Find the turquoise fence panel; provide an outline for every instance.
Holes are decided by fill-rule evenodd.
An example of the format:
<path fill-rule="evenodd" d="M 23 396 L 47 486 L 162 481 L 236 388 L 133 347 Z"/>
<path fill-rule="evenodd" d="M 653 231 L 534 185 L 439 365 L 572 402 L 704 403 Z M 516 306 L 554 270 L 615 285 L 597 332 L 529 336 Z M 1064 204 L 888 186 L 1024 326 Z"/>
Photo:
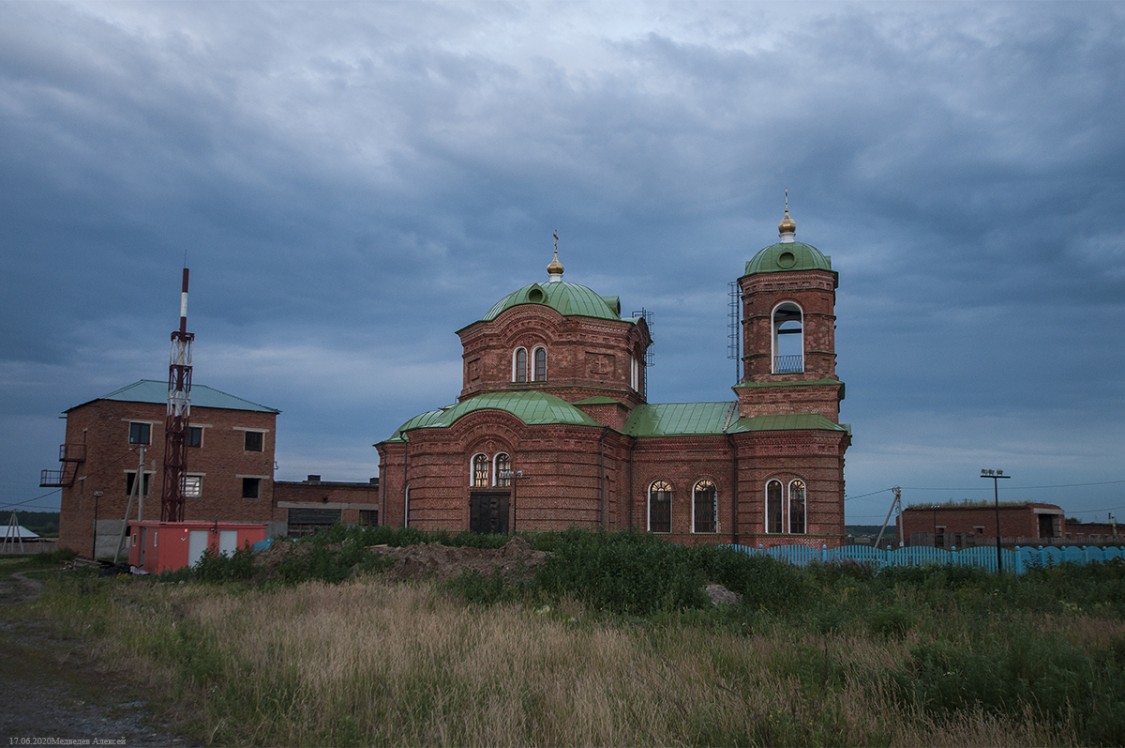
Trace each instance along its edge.
<path fill-rule="evenodd" d="M 1076 546 L 1069 546 L 1061 549 L 1061 559 L 1063 563 L 1078 563 L 1083 564 L 1087 562 L 1086 554 L 1084 549 Z"/>
<path fill-rule="evenodd" d="M 821 550 L 805 546 L 791 545 L 784 546 L 776 546 L 768 550 L 768 554 L 775 558 L 782 560 L 794 565 L 804 567 L 815 561 L 821 560 Z"/>
<path fill-rule="evenodd" d="M 924 546 L 905 547 L 887 551 L 869 546 L 843 546 L 831 549 L 797 545 L 775 546 L 767 549 L 762 546 L 731 545 L 726 547 L 752 555 L 764 555 L 796 566 L 805 567 L 812 563 L 860 563 L 879 568 L 906 566 L 920 567 L 937 565 L 978 568 L 996 572 L 996 548 L 983 546 L 960 550 L 956 549 L 947 550 Z M 1001 550 L 1001 562 L 1005 573 L 1023 574 L 1031 568 L 1056 566 L 1064 563 L 1087 564 L 1125 558 L 1125 548 L 1117 546 L 1111 547 L 1042 547 L 1017 546 Z"/>
<path fill-rule="evenodd" d="M 835 561 L 857 563 L 874 566 L 879 569 L 887 565 L 887 552 L 870 546 L 842 546 L 828 551 L 828 563 Z"/>
<path fill-rule="evenodd" d="M 1040 546 L 1038 549 L 1039 565 L 1043 567 L 1051 567 L 1060 565 L 1063 561 L 1063 551 L 1059 548 L 1051 546 Z"/>
<path fill-rule="evenodd" d="M 960 565 L 963 566 L 995 571 L 997 559 L 995 548 L 987 547 L 975 547 L 959 551 Z M 1003 563 L 1006 569 L 1013 565 L 1015 554 L 1008 551 L 1004 551 Z"/>

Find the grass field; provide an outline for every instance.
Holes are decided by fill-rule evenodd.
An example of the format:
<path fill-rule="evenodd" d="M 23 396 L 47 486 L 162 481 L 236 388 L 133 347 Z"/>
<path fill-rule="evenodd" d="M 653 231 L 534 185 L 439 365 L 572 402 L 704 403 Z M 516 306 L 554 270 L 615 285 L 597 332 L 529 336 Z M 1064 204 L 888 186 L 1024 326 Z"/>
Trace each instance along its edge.
<path fill-rule="evenodd" d="M 39 599 L 8 610 L 5 615 L 49 620 L 60 635 L 84 640 L 93 661 L 110 664 L 149 689 L 164 717 L 208 745 L 1125 745 L 1125 564 L 1047 569 L 1018 578 L 957 569 L 892 570 L 878 575 L 860 567 L 822 567 L 804 571 L 715 549 L 686 549 L 641 537 L 572 533 L 532 538 L 533 544 L 553 552 L 551 559 L 523 582 L 468 575 L 446 582 L 389 582 L 361 551 L 373 540 L 412 542 L 420 537 L 340 531 L 315 541 L 316 552 L 302 559 L 310 573 L 260 578 L 250 558 L 210 559 L 197 574 L 159 579 L 108 579 L 71 572 L 48 584 Z M 717 582 L 742 595 L 741 603 L 716 610 L 702 593 L 703 582 Z M 502 543 L 478 537 L 451 542 Z M 341 575 L 357 566 L 371 571 Z"/>

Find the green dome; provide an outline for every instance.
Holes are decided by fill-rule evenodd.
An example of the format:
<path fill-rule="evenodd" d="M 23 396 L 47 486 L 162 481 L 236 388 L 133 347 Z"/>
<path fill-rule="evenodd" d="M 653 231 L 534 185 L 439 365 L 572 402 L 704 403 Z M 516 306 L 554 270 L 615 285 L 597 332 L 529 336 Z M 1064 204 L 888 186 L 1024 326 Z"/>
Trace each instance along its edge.
<path fill-rule="evenodd" d="M 618 297 L 605 297 L 601 296 L 588 287 L 563 281 L 543 284 L 533 283 L 518 290 L 501 299 L 483 316 L 482 321 L 492 321 L 509 308 L 524 304 L 540 304 L 550 307 L 564 316 L 581 316 L 615 320 L 620 320 L 620 303 Z"/>
<path fill-rule="evenodd" d="M 761 249 L 746 265 L 744 275 L 764 273 L 806 270 L 832 270 L 830 258 L 824 255 L 816 248 L 805 243 L 793 241 L 776 243 Z"/>

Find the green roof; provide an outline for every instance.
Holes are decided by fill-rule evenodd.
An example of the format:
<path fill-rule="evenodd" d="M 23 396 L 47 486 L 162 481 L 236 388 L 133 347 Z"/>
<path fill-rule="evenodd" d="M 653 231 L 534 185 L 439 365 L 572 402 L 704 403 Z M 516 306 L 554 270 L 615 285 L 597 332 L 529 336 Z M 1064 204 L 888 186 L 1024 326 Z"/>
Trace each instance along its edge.
<path fill-rule="evenodd" d="M 624 428 L 624 433 L 637 437 L 647 437 L 732 434 L 759 431 L 807 430 L 849 431 L 847 426 L 834 423 L 823 416 L 814 414 L 769 415 L 750 418 L 739 418 L 737 410 L 737 402 L 712 403 L 647 404 L 638 406 L 631 415 Z"/>
<path fill-rule="evenodd" d="M 786 414 L 782 415 L 766 415 L 749 418 L 740 418 L 732 424 L 727 433 L 737 433 L 761 431 L 781 431 L 820 430 L 850 432 L 848 426 L 836 423 L 819 414 Z"/>
<path fill-rule="evenodd" d="M 781 242 L 762 248 L 746 265 L 744 275 L 763 273 L 808 270 L 832 270 L 830 258 L 811 245 L 796 241 L 792 242 Z"/>
<path fill-rule="evenodd" d="M 500 299 L 483 317 L 481 321 L 492 321 L 508 309 L 522 304 L 542 304 L 555 310 L 564 316 L 582 316 L 603 319 L 620 320 L 620 302 L 618 297 L 602 297 L 587 286 L 562 281 L 554 283 L 532 283 Z"/>
<path fill-rule="evenodd" d="M 482 410 L 498 410 L 510 413 L 528 425 L 539 425 L 558 424 L 600 427 L 601 425 L 566 401 L 547 393 L 532 391 L 486 393 L 447 407 L 421 414 L 405 422 L 387 441 L 401 441 L 406 431 L 422 428 L 447 428 L 468 414 Z"/>
<path fill-rule="evenodd" d="M 198 407 L 271 413 L 278 414 L 279 410 L 252 402 L 204 385 L 192 384 L 190 397 L 192 407 Z M 72 407 L 68 411 L 99 400 L 156 404 L 168 403 L 168 381 L 140 380 L 139 381 L 98 398 Z"/>
<path fill-rule="evenodd" d="M 723 434 L 729 421 L 737 415 L 737 404 L 732 402 L 645 404 L 637 406 L 631 414 L 623 429 L 626 434 L 639 437 L 690 435 Z"/>

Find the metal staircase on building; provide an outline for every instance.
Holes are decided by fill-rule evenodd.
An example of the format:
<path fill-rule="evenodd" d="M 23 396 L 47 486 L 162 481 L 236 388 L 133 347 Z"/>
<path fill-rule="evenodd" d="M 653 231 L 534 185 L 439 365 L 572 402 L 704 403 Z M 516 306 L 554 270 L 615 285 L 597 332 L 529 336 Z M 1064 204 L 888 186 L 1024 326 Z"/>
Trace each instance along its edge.
<path fill-rule="evenodd" d="M 79 465 L 86 459 L 86 444 L 61 444 L 60 449 L 59 460 L 61 465 L 61 469 L 45 469 L 41 471 L 40 487 L 71 487 L 77 475 Z"/>

